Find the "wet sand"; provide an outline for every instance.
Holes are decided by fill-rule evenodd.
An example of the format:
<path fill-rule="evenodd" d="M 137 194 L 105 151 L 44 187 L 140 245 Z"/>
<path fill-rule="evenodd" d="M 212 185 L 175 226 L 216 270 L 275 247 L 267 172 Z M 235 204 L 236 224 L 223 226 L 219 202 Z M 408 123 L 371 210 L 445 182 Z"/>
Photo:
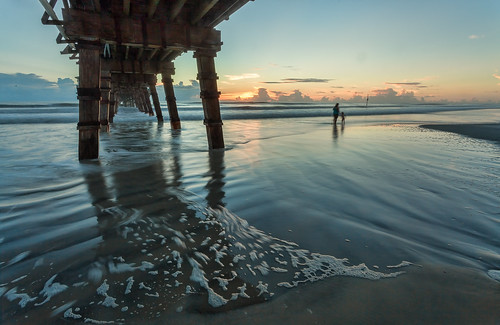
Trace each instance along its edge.
<path fill-rule="evenodd" d="M 421 127 L 429 129 L 455 133 L 474 138 L 480 139 L 500 142 L 500 123 L 491 124 L 426 124 L 421 126 Z"/>
<path fill-rule="evenodd" d="M 301 286 L 268 302 L 212 315 L 208 318 L 200 314 L 187 314 L 171 315 L 167 321 L 177 324 L 347 324 L 473 324 L 494 325 L 500 323 L 500 283 L 489 278 L 482 273 L 471 269 L 446 266 L 423 265 L 407 268 L 405 274 L 393 279 L 373 281 L 342 277 L 331 278 L 315 283 Z M 166 319 L 155 322 L 153 324 L 163 324 Z"/>

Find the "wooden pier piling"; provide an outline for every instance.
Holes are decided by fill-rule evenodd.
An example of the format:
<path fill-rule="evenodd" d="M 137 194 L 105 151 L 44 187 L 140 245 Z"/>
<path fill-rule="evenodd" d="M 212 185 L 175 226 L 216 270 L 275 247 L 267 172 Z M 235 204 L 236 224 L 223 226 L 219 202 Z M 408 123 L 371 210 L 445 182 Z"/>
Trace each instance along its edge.
<path fill-rule="evenodd" d="M 157 79 L 155 75 L 149 75 L 148 78 L 149 87 L 155 111 L 157 118 L 158 123 L 163 123 L 163 116 L 158 95 L 156 88 L 156 85 Z"/>
<path fill-rule="evenodd" d="M 194 55 L 197 61 L 198 70 L 198 74 L 197 78 L 200 83 L 200 95 L 202 102 L 204 113 L 204 123 L 206 128 L 208 143 L 210 149 L 217 149 L 224 148 L 224 143 L 222 127 L 223 124 L 220 113 L 219 93 L 217 85 L 217 79 L 218 79 L 215 68 L 215 61 L 214 59 L 216 55 L 215 51 L 196 51 Z"/>
<path fill-rule="evenodd" d="M 175 95 L 174 92 L 172 75 L 176 72 L 174 66 L 172 62 L 168 62 L 167 64 L 163 64 L 161 69 L 162 81 L 166 98 L 167 105 L 170 121 L 171 127 L 174 129 L 181 129 L 181 122 L 178 113 Z"/>
<path fill-rule="evenodd" d="M 146 114 L 147 114 L 150 116 L 154 116 L 154 115 L 150 98 L 150 96 L 149 92 L 145 83 L 144 82 L 141 86 L 140 91 L 142 92 L 142 96 L 145 103 Z"/>
<path fill-rule="evenodd" d="M 105 70 L 101 72 L 101 83 L 100 87 L 101 91 L 100 112 L 100 120 L 101 130 L 105 131 L 109 131 L 109 124 L 110 108 L 111 86 L 111 73 Z"/>
<path fill-rule="evenodd" d="M 101 72 L 100 61 L 100 45 L 92 43 L 79 42 L 78 46 L 79 54 L 79 86 L 77 90 L 79 103 L 79 120 L 78 124 L 79 136 L 79 160 L 94 159 L 98 158 L 99 153 L 100 103 L 101 98 L 100 85 L 100 76 Z"/>
<path fill-rule="evenodd" d="M 113 123 L 117 108 L 118 105 L 117 94 L 116 90 L 113 90 L 113 87 L 110 93 L 109 112 L 109 117 L 108 115 L 109 121 L 109 123 Z"/>

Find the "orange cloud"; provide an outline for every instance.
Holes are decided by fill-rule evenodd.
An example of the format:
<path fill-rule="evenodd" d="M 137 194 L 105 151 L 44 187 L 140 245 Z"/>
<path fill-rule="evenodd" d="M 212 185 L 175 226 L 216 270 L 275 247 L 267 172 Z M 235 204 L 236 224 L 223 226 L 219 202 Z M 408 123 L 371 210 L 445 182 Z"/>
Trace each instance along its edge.
<path fill-rule="evenodd" d="M 500 81 L 500 75 L 495 73 L 494 75 L 493 73 L 493 77 L 499 79 Z M 498 84 L 499 86 L 500 84 L 500 83 Z"/>

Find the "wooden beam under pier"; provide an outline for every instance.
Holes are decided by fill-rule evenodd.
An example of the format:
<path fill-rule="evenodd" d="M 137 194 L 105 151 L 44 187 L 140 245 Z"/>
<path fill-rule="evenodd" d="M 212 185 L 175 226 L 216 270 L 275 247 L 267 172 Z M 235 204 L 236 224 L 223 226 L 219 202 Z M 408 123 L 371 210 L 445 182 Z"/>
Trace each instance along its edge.
<path fill-rule="evenodd" d="M 170 21 L 174 21 L 177 17 L 182 9 L 187 0 L 176 0 L 171 9 L 169 19 Z"/>
<path fill-rule="evenodd" d="M 103 43 L 116 44 L 119 34 L 120 44 L 124 45 L 141 47 L 146 44 L 150 48 L 159 48 L 173 46 L 175 49 L 180 47 L 186 50 L 192 50 L 203 49 L 219 51 L 222 45 L 220 31 L 214 29 L 209 27 L 200 27 L 183 24 L 166 23 L 162 23 L 151 20 L 145 20 L 135 19 L 131 17 L 114 17 L 108 14 L 103 13 L 99 14 L 98 13 L 74 9 L 63 9 L 64 26 L 66 33 L 69 38 L 94 40 L 99 40 Z"/>
<path fill-rule="evenodd" d="M 191 18 L 191 23 L 192 25 L 196 25 L 208 12 L 219 0 L 201 0 L 201 5 L 197 7 L 196 12 L 195 10 Z"/>
<path fill-rule="evenodd" d="M 123 0 L 123 13 L 125 16 L 129 16 L 130 14 L 130 0 Z"/>
<path fill-rule="evenodd" d="M 149 0 L 148 8 L 147 12 L 148 11 L 147 17 L 150 18 L 151 18 L 155 15 L 154 14 L 156 11 L 158 4 L 161 1 L 159 0 Z"/>

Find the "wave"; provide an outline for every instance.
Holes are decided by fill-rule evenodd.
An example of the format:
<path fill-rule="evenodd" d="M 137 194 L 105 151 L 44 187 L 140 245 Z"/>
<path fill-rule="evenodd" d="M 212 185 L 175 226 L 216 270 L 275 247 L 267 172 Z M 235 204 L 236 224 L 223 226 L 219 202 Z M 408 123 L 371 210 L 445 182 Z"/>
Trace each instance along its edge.
<path fill-rule="evenodd" d="M 4 103 L 0 103 L 0 108 L 33 108 L 54 107 L 66 107 L 68 106 L 73 107 L 77 107 L 80 105 L 77 103 L 23 103 L 19 104 L 19 103 L 14 104 Z"/>
<path fill-rule="evenodd" d="M 221 115 L 223 120 L 273 119 L 327 117 L 332 115 L 332 105 L 328 103 L 259 103 L 221 102 Z M 78 119 L 78 103 L 52 103 L 50 104 L 0 104 L 0 124 L 29 124 L 52 123 L 76 123 Z M 489 105 L 425 104 L 410 105 L 376 104 L 367 106 L 360 104 L 346 104 L 341 106 L 341 110 L 348 116 L 366 116 L 408 114 L 425 114 L 430 113 L 481 109 L 498 108 L 498 105 Z M 204 119 L 203 109 L 200 103 L 179 103 L 178 108 L 180 119 L 186 121 L 200 121 Z M 133 107 L 120 107 L 115 121 L 128 121 L 141 122 L 147 120 L 156 121 L 156 117 L 146 116 Z M 162 103 L 162 109 L 167 120 L 168 116 L 166 104 Z"/>

